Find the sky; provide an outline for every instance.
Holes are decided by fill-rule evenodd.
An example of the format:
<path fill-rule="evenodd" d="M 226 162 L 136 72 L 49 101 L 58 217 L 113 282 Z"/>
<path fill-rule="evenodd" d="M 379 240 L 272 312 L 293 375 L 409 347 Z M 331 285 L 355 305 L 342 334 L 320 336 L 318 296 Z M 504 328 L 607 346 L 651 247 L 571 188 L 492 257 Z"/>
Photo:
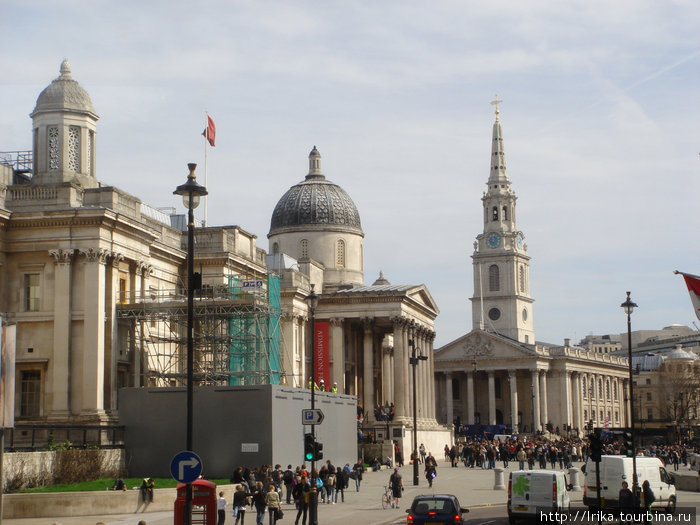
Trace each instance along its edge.
<path fill-rule="evenodd" d="M 436 348 L 471 331 L 472 243 L 483 230 L 481 198 L 489 173 L 494 96 L 498 95 L 508 174 L 517 197 L 517 226 L 525 235 L 530 260 L 530 287 L 537 340 L 557 344 L 595 334 L 618 334 L 628 329 L 621 305 L 628 289 L 639 306 L 632 316 L 632 330 L 697 323 L 683 279 L 672 270 L 700 274 L 697 197 L 700 193 L 700 32 L 700 3 L 693 0 L 593 0 L 463 1 L 451 0 L 201 1 L 3 0 L 0 9 L 0 151 L 31 150 L 31 112 L 42 89 L 58 76 L 61 60 L 69 59 L 73 76 L 90 95 L 99 117 L 96 162 L 98 179 L 139 197 L 150 206 L 183 208 L 173 190 L 187 179 L 187 162 L 198 162 L 198 182 L 204 183 L 204 124 L 207 111 L 217 124 L 216 146 L 207 152 L 208 225 L 237 225 L 258 237 L 258 246 L 266 249 L 271 213 L 281 196 L 308 173 L 308 155 L 314 145 L 320 150 L 324 175 L 347 191 L 359 210 L 364 232 L 365 282 L 370 285 L 382 271 L 391 284 L 425 284 L 438 306 Z"/>

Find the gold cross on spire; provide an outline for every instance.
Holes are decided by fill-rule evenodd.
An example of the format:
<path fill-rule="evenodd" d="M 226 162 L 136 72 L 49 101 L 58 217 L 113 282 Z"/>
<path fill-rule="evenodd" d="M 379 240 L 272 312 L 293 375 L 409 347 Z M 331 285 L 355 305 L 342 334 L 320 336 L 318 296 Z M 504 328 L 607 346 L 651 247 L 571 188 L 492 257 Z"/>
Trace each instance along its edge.
<path fill-rule="evenodd" d="M 490 102 L 490 104 L 495 106 L 495 110 L 496 120 L 498 120 L 498 117 L 500 112 L 498 108 L 498 104 L 503 102 L 501 101 L 503 100 L 499 100 L 497 94 L 495 94 L 495 98 L 494 100 Z"/>

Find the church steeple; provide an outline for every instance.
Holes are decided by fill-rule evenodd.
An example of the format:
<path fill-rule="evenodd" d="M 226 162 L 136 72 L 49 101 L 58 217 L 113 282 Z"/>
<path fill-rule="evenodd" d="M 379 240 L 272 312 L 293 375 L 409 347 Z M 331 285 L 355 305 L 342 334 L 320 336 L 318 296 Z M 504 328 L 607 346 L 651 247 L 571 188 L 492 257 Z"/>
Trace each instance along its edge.
<path fill-rule="evenodd" d="M 524 343 L 534 343 L 534 333 L 531 308 L 533 301 L 529 294 L 529 259 L 523 233 L 516 228 L 516 197 L 506 170 L 505 152 L 498 105 L 502 102 L 497 98 L 493 102 L 496 117 L 493 126 L 490 171 L 486 190 L 482 197 L 484 217 L 483 232 L 477 236 L 472 257 L 474 272 L 474 293 L 472 300 L 473 328 L 491 330 Z"/>

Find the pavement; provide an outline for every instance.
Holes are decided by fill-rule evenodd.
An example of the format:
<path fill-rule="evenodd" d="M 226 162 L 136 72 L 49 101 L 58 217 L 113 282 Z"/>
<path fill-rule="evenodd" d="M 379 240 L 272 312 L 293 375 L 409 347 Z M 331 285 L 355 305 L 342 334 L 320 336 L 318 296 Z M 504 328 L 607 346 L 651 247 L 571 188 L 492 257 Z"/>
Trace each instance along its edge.
<path fill-rule="evenodd" d="M 354 481 L 350 480 L 349 488 L 345 492 L 345 503 L 319 504 L 318 515 L 319 525 L 340 525 L 351 524 L 384 525 L 405 523 L 406 510 L 416 494 L 449 493 L 458 496 L 461 506 L 472 509 L 484 507 L 502 507 L 504 517 L 507 494 L 506 490 L 494 490 L 494 471 L 477 468 L 450 467 L 449 463 L 438 459 L 438 474 L 433 483 L 433 489 L 429 488 L 423 473 L 422 465 L 419 465 L 419 486 L 413 486 L 413 465 L 406 465 L 400 469 L 405 489 L 397 509 L 381 509 L 381 498 L 392 471 L 366 472 L 359 492 L 355 490 Z M 101 515 L 97 508 L 95 516 L 16 519 L 0 520 L 1 525 L 53 525 L 57 523 L 64 525 L 95 525 L 101 522 L 105 525 L 137 525 L 140 520 L 145 520 L 147 525 L 173 525 L 173 511 L 117 515 Z M 678 491 L 678 506 L 700 507 L 700 493 Z M 285 517 L 279 525 L 292 524 L 296 516 L 295 506 L 284 504 Z M 230 506 L 231 495 L 226 493 L 226 498 L 229 503 L 225 525 L 234 525 L 234 520 Z M 572 505 L 581 504 L 583 492 L 571 492 Z M 519 468 L 517 461 L 511 463 L 504 473 L 506 485 L 508 472 Z M 255 525 L 255 513 L 248 511 L 246 517 L 248 525 Z M 583 479 L 582 474 L 578 479 L 582 485 Z M 576 463 L 576 467 L 581 467 L 582 463 Z M 264 523 L 268 523 L 267 515 Z M 496 465 L 502 467 L 500 462 Z"/>

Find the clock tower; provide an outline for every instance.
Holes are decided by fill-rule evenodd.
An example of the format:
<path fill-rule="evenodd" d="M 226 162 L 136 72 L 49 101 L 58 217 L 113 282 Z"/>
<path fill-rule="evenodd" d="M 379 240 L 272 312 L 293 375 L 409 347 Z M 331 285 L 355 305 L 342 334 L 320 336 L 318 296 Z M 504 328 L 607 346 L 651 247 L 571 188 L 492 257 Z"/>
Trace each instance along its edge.
<path fill-rule="evenodd" d="M 474 293 L 472 299 L 472 309 L 473 329 L 491 331 L 523 343 L 534 344 L 533 311 L 529 288 L 529 259 L 523 233 L 516 228 L 516 197 L 507 174 L 498 104 L 502 102 L 496 99 L 491 104 L 495 106 L 495 122 L 493 126 L 491 164 L 487 188 L 482 197 L 484 220 L 483 232 L 477 236 L 472 257 L 474 273 Z"/>

